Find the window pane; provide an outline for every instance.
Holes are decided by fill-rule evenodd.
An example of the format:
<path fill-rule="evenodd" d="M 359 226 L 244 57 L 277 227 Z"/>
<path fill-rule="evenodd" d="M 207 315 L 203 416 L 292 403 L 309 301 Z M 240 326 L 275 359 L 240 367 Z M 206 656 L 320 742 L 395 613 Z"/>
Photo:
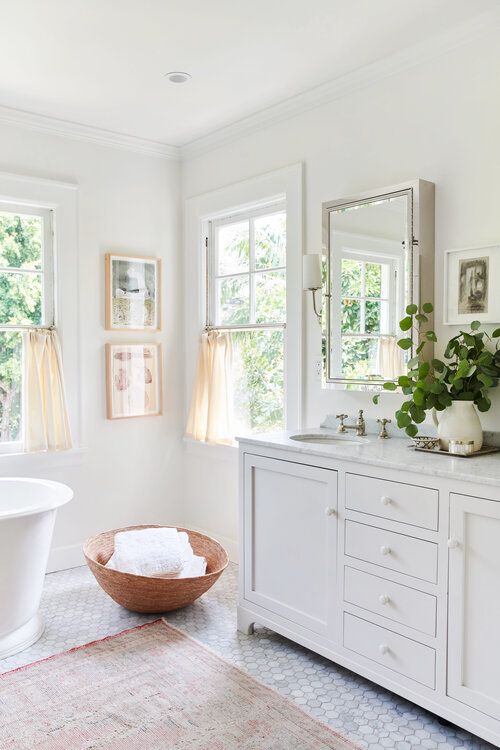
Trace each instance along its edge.
<path fill-rule="evenodd" d="M 342 333 L 357 333 L 361 332 L 361 303 L 357 300 L 346 299 L 342 301 Z"/>
<path fill-rule="evenodd" d="M 256 218 L 254 222 L 255 240 L 255 265 L 256 269 L 261 269 L 286 265 L 286 212 L 280 212 L 269 215 Z"/>
<path fill-rule="evenodd" d="M 286 322 L 286 280 L 284 271 L 275 271 L 273 272 L 259 273 L 255 275 L 255 297 L 256 319 L 256 323 L 265 323 Z"/>
<path fill-rule="evenodd" d="M 216 289 L 217 299 L 216 324 L 220 325 L 225 324 L 244 324 L 249 322 L 250 311 L 249 300 L 249 280 L 247 275 L 242 277 L 231 277 L 218 280 Z"/>
<path fill-rule="evenodd" d="M 365 333 L 380 333 L 381 311 L 381 303 L 378 301 L 365 301 Z"/>
<path fill-rule="evenodd" d="M 0 442 L 8 442 L 21 440 L 21 408 L 22 340 L 20 332 L 0 332 Z"/>
<path fill-rule="evenodd" d="M 375 263 L 366 263 L 365 272 L 365 296 L 370 297 L 380 297 L 382 289 L 382 268 L 381 264 Z"/>
<path fill-rule="evenodd" d="M 216 271 L 216 275 L 227 275 L 247 271 L 249 267 L 249 221 L 244 221 L 219 227 L 218 230 L 218 262 Z"/>
<path fill-rule="evenodd" d="M 37 273 L 0 272 L 0 324 L 40 325 L 42 321 L 42 284 L 41 275 Z"/>
<path fill-rule="evenodd" d="M 355 338 L 344 336 L 342 339 L 342 376 L 348 378 L 365 378 L 377 376 L 378 362 L 378 338 L 369 339 Z"/>
<path fill-rule="evenodd" d="M 30 216 L 12 213 L 0 212 L 0 266 L 7 267 L 41 269 L 42 261 L 43 218 L 38 216 Z"/>
<path fill-rule="evenodd" d="M 280 330 L 259 330 L 232 333 L 233 349 L 233 373 L 234 411 L 236 434 L 284 429 L 284 332 Z"/>
<path fill-rule="evenodd" d="M 361 262 L 345 258 L 342 259 L 341 276 L 341 290 L 342 296 L 361 296 L 361 289 L 362 267 Z"/>

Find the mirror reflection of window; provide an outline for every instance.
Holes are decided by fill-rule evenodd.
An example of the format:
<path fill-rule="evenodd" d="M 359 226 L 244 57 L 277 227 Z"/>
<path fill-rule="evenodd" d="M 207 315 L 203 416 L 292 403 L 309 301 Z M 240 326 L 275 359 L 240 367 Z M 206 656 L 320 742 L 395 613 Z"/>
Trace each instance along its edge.
<path fill-rule="evenodd" d="M 407 297 L 407 196 L 403 195 L 337 209 L 331 212 L 330 228 L 331 314 L 330 371 L 332 376 L 349 380 L 380 380 L 397 378 L 404 370 L 403 351 L 397 346 L 398 322 L 403 316 Z"/>

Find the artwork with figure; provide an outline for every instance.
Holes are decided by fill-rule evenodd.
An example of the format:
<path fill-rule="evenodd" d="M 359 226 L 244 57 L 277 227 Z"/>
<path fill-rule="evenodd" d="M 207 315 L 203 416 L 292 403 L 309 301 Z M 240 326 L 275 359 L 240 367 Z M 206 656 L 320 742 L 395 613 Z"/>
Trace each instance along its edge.
<path fill-rule="evenodd" d="M 459 265 L 458 310 L 459 314 L 475 314 L 488 312 L 489 259 L 486 257 L 460 260 Z"/>
<path fill-rule="evenodd" d="M 106 344 L 107 362 L 108 419 L 130 417 L 160 415 L 162 410 L 161 363 L 161 344 L 150 344 L 118 345 Z"/>
<path fill-rule="evenodd" d="M 106 257 L 106 328 L 111 329 L 125 329 L 156 330 L 160 329 L 159 312 L 159 267 L 160 261 L 155 259 L 108 255 Z"/>

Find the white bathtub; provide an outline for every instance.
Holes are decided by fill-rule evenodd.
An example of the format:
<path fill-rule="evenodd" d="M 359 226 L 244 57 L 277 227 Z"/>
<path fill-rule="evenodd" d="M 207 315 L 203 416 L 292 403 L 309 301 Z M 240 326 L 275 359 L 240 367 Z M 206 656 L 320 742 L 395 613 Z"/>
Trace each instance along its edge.
<path fill-rule="evenodd" d="M 38 611 L 51 543 L 57 508 L 72 500 L 73 491 L 63 484 L 47 480 L 27 478 L 0 478 L 0 659 L 18 652 L 31 645 L 42 635 L 44 628 L 42 617 Z"/>

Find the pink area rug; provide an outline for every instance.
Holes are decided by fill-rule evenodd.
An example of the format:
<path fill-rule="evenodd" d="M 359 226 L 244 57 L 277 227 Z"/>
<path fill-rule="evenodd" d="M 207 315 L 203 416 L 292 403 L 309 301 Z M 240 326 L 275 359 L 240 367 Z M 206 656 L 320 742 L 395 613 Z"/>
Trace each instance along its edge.
<path fill-rule="evenodd" d="M 353 750 L 351 743 L 273 690 L 264 686 L 176 628 L 158 620 L 13 671 L 0 676 L 0 750 L 193 750 Z"/>

